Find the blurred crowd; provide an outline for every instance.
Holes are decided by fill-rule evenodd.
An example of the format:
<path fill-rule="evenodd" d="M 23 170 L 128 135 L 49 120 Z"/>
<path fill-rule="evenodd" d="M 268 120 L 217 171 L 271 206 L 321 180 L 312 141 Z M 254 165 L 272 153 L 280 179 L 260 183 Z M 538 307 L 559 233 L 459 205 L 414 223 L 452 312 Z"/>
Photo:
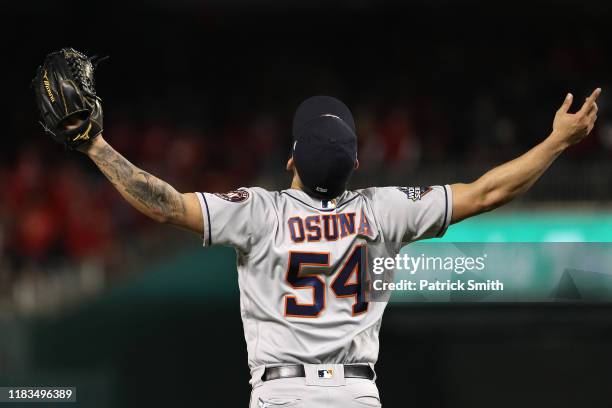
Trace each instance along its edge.
<path fill-rule="evenodd" d="M 16 279 L 32 279 L 38 275 L 49 275 L 53 270 L 94 263 L 102 269 L 104 280 L 113 279 L 113 273 L 120 274 L 131 254 L 137 254 L 164 232 L 128 205 L 88 160 L 79 152 L 67 152 L 40 132 L 31 137 L 38 143 L 25 145 L 0 167 L 0 182 L 4 187 L 0 202 L 1 236 L 0 240 L 2 288 L 9 292 Z M 181 124 L 168 119 L 139 124 L 122 117 L 109 121 L 104 136 L 116 149 L 137 165 L 169 182 L 181 191 L 228 191 L 240 186 L 259 185 L 269 188 L 286 188 L 291 178 L 283 171 L 290 147 L 290 118 L 272 114 L 258 114 L 214 128 Z M 385 184 L 385 175 L 400 174 L 409 182 L 411 174 L 426 171 L 428 167 L 443 167 L 449 158 L 466 166 L 473 160 L 482 168 L 486 163 L 511 158 L 512 151 L 521 149 L 515 122 L 494 115 L 494 107 L 476 100 L 476 115 L 481 122 L 491 122 L 488 143 L 482 143 L 477 137 L 466 142 L 455 140 L 452 127 L 425 102 L 380 108 L 364 103 L 354 105 L 360 142 L 359 154 L 360 160 L 359 180 L 366 183 Z M 605 117 L 597 135 L 570 155 L 569 162 L 591 158 L 593 150 L 607 150 L 605 132 L 609 132 Z M 158 243 L 168 251 L 167 240 L 160 238 Z"/>
<path fill-rule="evenodd" d="M 21 62 L 4 92 L 11 95 L 7 135 L 0 156 L 0 301 L 34 304 L 37 294 L 71 286 L 55 280 L 78 276 L 75 293 L 83 287 L 93 290 L 151 260 L 153 253 L 161 256 L 181 247 L 188 234 L 175 233 L 155 224 L 127 205 L 87 158 L 54 144 L 35 124 L 35 111 L 27 85 L 35 67 L 49 50 L 69 44 L 80 49 L 111 54 L 111 61 L 100 67 L 97 85 L 105 105 L 105 138 L 134 164 L 174 185 L 180 191 L 226 191 L 251 184 L 275 190 L 290 185 L 290 175 L 283 170 L 290 151 L 292 113 L 302 99 L 319 93 L 341 97 L 352 109 L 358 126 L 360 168 L 353 178 L 352 187 L 375 185 L 422 185 L 471 180 L 492 166 L 521 154 L 549 133 L 555 111 L 569 90 L 575 92 L 576 106 L 596 85 L 603 88 L 597 125 L 592 137 L 567 152 L 525 199 L 536 201 L 610 201 L 612 186 L 608 179 L 612 149 L 612 117 L 607 106 L 612 43 L 588 30 L 605 30 L 605 24 L 593 24 L 590 19 L 606 19 L 593 9 L 589 18 L 576 18 L 589 29 L 559 32 L 556 20 L 529 13 L 530 24 L 516 25 L 523 13 L 510 9 L 492 19 L 470 13 L 471 23 L 456 17 L 456 9 L 425 4 L 396 12 L 371 2 L 371 9 L 333 10 L 324 14 L 311 10 L 319 25 L 313 30 L 310 14 L 284 10 L 280 14 L 260 12 L 255 20 L 248 12 L 229 13 L 150 8 L 106 16 L 96 13 L 91 18 L 114 22 L 113 31 L 91 30 L 82 39 L 67 25 L 51 35 L 46 32 L 47 15 L 26 13 L 17 16 L 32 22 L 18 47 L 13 47 L 14 59 Z M 415 18 L 420 12 L 435 16 L 436 25 L 426 18 Z M 37 41 L 42 36 L 50 35 L 47 42 Z"/>

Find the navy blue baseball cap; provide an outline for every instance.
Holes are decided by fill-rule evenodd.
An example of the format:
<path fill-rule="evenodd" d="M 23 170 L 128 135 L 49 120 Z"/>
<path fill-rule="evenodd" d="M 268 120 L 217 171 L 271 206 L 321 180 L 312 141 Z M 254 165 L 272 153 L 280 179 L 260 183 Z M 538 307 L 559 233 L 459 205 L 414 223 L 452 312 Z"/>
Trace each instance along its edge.
<path fill-rule="evenodd" d="M 355 168 L 357 157 L 357 140 L 354 119 L 349 109 L 338 99 L 327 96 L 314 96 L 301 103 L 295 114 L 293 122 L 293 145 L 292 154 L 298 173 L 307 193 L 320 198 L 332 199 L 342 194 L 346 189 L 349 180 Z"/>

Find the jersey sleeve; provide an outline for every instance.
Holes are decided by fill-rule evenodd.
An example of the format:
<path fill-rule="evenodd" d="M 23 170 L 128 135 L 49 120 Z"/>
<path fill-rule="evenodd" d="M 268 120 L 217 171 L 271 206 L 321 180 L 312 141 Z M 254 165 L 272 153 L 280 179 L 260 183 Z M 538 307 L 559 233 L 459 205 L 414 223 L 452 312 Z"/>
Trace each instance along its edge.
<path fill-rule="evenodd" d="M 255 188 L 242 188 L 226 193 L 197 193 L 201 206 L 204 223 L 203 240 L 205 246 L 220 244 L 234 247 L 248 254 L 264 237 L 275 224 L 275 220 L 272 200 L 268 197 L 269 193 L 263 189 Z"/>
<path fill-rule="evenodd" d="M 450 223 L 452 212 L 452 192 L 449 185 L 442 186 L 422 187 L 389 187 L 375 188 L 372 195 L 373 210 L 386 240 L 394 242 L 411 242 L 423 239 L 443 236 Z"/>

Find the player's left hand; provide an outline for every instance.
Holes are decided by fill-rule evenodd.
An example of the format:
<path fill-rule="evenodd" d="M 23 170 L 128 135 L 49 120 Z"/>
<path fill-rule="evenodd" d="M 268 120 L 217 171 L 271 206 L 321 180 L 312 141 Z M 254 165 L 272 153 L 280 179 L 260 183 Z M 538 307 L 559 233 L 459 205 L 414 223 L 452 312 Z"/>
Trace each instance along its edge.
<path fill-rule="evenodd" d="M 562 105 L 556 113 L 553 124 L 553 132 L 551 137 L 562 143 L 563 145 L 568 146 L 578 143 L 588 135 L 593 129 L 597 116 L 598 107 L 596 101 L 601 92 L 601 88 L 597 88 L 593 92 L 586 100 L 579 111 L 573 114 L 568 112 L 573 100 L 573 95 L 568 93 Z"/>
<path fill-rule="evenodd" d="M 103 116 L 101 100 L 96 94 L 94 84 L 94 70 L 98 60 L 87 56 L 71 48 L 66 48 L 59 51 L 48 54 L 43 63 L 38 69 L 33 82 L 36 103 L 40 111 L 41 117 L 41 123 L 45 131 L 56 141 L 65 145 L 70 149 L 77 149 L 82 146 L 89 144 L 96 136 L 100 135 L 103 129 Z"/>

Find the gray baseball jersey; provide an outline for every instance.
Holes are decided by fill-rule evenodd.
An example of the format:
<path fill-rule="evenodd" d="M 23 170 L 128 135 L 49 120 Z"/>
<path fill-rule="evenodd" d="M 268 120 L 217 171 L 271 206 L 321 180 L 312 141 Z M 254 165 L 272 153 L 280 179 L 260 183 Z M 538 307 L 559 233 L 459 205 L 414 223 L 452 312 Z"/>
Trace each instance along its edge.
<path fill-rule="evenodd" d="M 386 302 L 369 302 L 361 296 L 359 270 L 364 252 L 361 247 L 373 243 L 384 245 L 369 245 L 376 252 L 366 256 L 395 256 L 403 243 L 443 235 L 450 221 L 452 206 L 450 186 L 425 187 L 387 187 L 348 191 L 333 201 L 320 201 L 295 188 L 273 193 L 260 188 L 244 188 L 225 194 L 198 193 L 204 219 L 204 245 L 229 245 L 236 249 L 241 312 L 251 371 L 266 365 L 289 363 L 367 363 L 374 364 L 378 357 L 380 325 Z"/>

